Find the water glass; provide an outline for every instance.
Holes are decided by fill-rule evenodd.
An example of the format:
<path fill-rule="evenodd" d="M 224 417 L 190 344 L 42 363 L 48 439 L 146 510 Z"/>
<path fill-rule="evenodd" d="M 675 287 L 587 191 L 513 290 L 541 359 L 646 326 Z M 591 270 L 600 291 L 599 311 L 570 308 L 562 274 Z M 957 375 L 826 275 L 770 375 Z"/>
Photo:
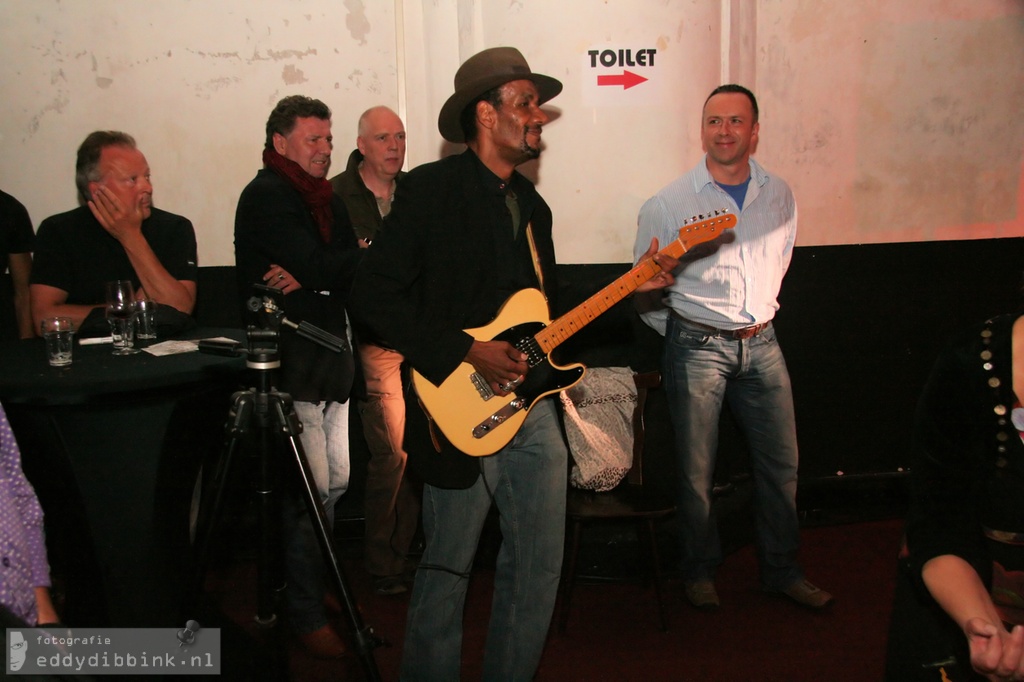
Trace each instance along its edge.
<path fill-rule="evenodd" d="M 134 348 L 135 329 L 133 317 L 116 317 L 112 316 L 107 318 L 111 328 L 111 332 L 114 355 L 127 355 L 138 353 L 139 349 Z"/>
<path fill-rule="evenodd" d="M 157 305 L 154 301 L 145 299 L 135 301 L 135 312 L 136 338 L 143 340 L 152 340 L 157 338 L 155 319 L 155 314 Z"/>
<path fill-rule="evenodd" d="M 69 317 L 53 317 L 42 320 L 41 325 L 41 332 L 46 344 L 49 366 L 60 367 L 71 365 L 72 361 L 73 338 L 74 328 L 72 321 Z"/>

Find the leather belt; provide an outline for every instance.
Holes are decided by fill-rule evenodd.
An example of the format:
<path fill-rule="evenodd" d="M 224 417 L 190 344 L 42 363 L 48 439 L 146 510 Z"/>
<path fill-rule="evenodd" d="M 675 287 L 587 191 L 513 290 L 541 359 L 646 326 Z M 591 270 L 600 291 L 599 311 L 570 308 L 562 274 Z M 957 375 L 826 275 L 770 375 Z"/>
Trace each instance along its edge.
<path fill-rule="evenodd" d="M 771 323 L 771 321 L 732 330 L 721 329 L 694 321 L 683 317 L 673 310 L 670 312 L 674 318 L 686 324 L 718 336 L 729 338 L 736 340 L 743 340 L 751 338 L 763 332 Z"/>

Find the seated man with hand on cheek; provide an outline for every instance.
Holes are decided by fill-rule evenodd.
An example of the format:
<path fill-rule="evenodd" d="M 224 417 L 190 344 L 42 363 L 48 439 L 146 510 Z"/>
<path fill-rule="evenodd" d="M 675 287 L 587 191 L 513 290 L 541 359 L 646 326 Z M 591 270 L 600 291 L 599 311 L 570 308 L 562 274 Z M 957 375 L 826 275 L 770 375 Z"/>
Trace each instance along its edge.
<path fill-rule="evenodd" d="M 120 279 L 133 281 L 137 299 L 147 298 L 184 315 L 192 314 L 196 298 L 197 252 L 194 230 L 189 220 L 153 207 L 150 168 L 131 135 L 115 131 L 96 131 L 87 137 L 78 150 L 76 165 L 76 182 L 82 204 L 79 208 L 47 218 L 39 227 L 30 289 L 33 323 L 37 334 L 41 320 L 55 316 L 69 316 L 78 330 L 95 309 L 102 319 L 106 282 Z"/>

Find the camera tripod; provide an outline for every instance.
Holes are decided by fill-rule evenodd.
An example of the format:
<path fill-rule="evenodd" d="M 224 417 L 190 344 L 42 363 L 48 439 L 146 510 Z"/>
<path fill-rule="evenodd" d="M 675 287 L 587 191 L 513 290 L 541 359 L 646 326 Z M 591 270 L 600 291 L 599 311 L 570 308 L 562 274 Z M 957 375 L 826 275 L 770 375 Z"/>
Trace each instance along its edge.
<path fill-rule="evenodd" d="M 258 551 L 257 622 L 268 627 L 276 623 L 276 596 L 284 589 L 281 534 L 281 493 L 274 484 L 290 480 L 283 475 L 278 456 L 288 449 L 287 461 L 294 465 L 301 480 L 301 492 L 331 579 L 348 617 L 358 653 L 368 680 L 375 682 L 381 679 L 372 651 L 381 641 L 363 621 L 339 562 L 338 554 L 318 492 L 301 442 L 296 436 L 303 430 L 289 394 L 280 392 L 274 387 L 276 370 L 281 366 L 276 344 L 277 331 L 250 327 L 248 331 L 247 368 L 255 370 L 256 387 L 234 393 L 226 427 L 228 438 L 223 454 L 217 464 L 211 487 L 204 495 L 197 524 L 196 568 L 187 603 L 195 604 L 203 588 L 213 539 L 218 529 L 223 499 L 234 457 L 242 438 L 255 426 L 259 447 L 259 457 L 256 487 L 260 541 Z M 303 322 L 297 326 L 285 321 L 302 335 L 339 353 L 346 342 Z"/>

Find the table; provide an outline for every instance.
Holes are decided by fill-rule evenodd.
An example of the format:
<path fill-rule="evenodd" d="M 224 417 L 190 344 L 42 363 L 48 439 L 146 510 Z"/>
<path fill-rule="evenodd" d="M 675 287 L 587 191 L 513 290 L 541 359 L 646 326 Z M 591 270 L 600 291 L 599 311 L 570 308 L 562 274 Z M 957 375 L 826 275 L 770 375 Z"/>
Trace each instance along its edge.
<path fill-rule="evenodd" d="M 0 396 L 6 405 L 66 405 L 87 404 L 99 398 L 121 397 L 135 398 L 149 394 L 160 394 L 167 389 L 219 381 L 227 377 L 236 378 L 244 364 L 244 358 L 223 356 L 194 352 L 159 357 L 143 352 L 127 356 L 113 356 L 110 343 L 82 345 L 76 340 L 72 365 L 60 368 L 48 366 L 44 342 L 38 339 L 0 342 Z M 175 338 L 190 339 L 225 337 L 244 342 L 246 333 L 241 329 L 199 328 L 182 334 Z"/>
<path fill-rule="evenodd" d="M 189 577 L 189 515 L 195 478 L 201 464 L 219 455 L 232 392 L 243 386 L 246 359 L 194 352 L 158 357 L 145 353 L 113 357 L 110 344 L 83 346 L 76 343 L 73 364 L 64 368 L 49 367 L 42 339 L 21 341 L 0 342 L 0 396 L 22 451 L 23 469 L 37 491 L 46 516 L 48 550 L 55 573 L 66 577 L 67 607 L 63 617 L 78 627 L 180 627 L 180 601 Z M 202 328 L 189 331 L 183 338 L 229 337 L 244 342 L 244 330 Z"/>

